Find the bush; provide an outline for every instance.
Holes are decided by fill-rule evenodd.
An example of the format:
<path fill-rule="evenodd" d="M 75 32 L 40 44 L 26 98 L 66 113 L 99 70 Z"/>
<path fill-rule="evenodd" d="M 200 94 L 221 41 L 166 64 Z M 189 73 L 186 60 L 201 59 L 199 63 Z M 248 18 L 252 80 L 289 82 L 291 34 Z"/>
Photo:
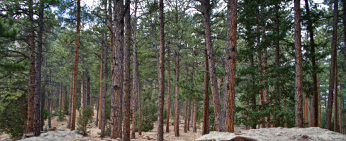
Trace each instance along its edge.
<path fill-rule="evenodd" d="M 0 132 L 3 132 L 11 135 L 11 138 L 19 138 L 23 135 L 25 128 L 24 130 L 25 124 L 24 126 L 22 111 L 21 106 L 22 102 L 21 100 L 25 100 L 27 99 L 26 95 L 23 95 L 19 93 L 4 93 L 0 92 Z M 23 106 L 25 107 L 25 105 L 22 105 Z"/>
<path fill-rule="evenodd" d="M 153 124 L 157 119 L 157 107 L 154 103 L 150 102 L 148 101 L 150 100 L 147 100 L 143 103 L 142 108 L 142 131 L 147 132 L 153 129 L 154 128 L 154 124 Z"/>
<path fill-rule="evenodd" d="M 91 122 L 92 122 L 93 110 L 91 106 L 89 105 L 83 109 L 82 110 L 82 114 L 80 114 L 80 116 L 78 118 L 77 122 L 78 128 L 76 128 L 80 131 L 83 131 L 85 136 L 87 133 L 87 124 Z"/>
<path fill-rule="evenodd" d="M 65 120 L 65 116 L 63 107 L 58 107 L 56 112 L 54 113 L 58 116 L 57 121 L 61 121 Z"/>

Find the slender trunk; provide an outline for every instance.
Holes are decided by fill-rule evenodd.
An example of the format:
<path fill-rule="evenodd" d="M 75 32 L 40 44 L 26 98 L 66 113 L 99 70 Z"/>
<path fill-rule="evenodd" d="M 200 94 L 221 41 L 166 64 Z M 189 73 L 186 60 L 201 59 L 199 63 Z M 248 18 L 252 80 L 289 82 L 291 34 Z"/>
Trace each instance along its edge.
<path fill-rule="evenodd" d="M 337 71 L 338 73 L 337 68 L 337 62 L 335 62 L 335 78 L 334 91 L 335 89 L 334 98 L 334 132 L 337 132 L 338 128 L 338 102 L 337 104 L 338 100 L 337 102 L 338 96 L 338 84 L 337 73 L 338 75 Z M 336 56 L 337 58 L 337 54 L 335 54 Z"/>
<path fill-rule="evenodd" d="M 168 80 L 167 78 L 168 83 L 167 86 L 168 84 L 167 89 L 167 101 L 166 99 L 167 106 L 166 104 L 167 112 L 166 127 L 166 132 L 169 132 L 169 127 L 170 111 L 171 100 L 170 96 L 171 98 L 170 93 L 171 91 L 170 86 L 171 86 L 170 79 L 171 75 L 170 70 L 170 48 L 168 48 L 168 53 L 166 54 L 168 54 L 167 58 L 168 62 L 167 61 L 168 65 Z"/>
<path fill-rule="evenodd" d="M 345 31 L 346 27 L 346 1 L 342 1 L 343 5 L 343 21 L 344 33 L 343 31 L 344 35 L 344 43 L 346 43 L 346 29 Z M 345 68 L 346 66 L 346 44 L 344 44 L 344 54 Z M 341 121 L 340 125 L 343 125 L 341 124 L 342 122 L 342 117 L 341 119 L 342 112 L 340 112 L 340 123 Z M 340 133 L 343 133 L 342 126 L 340 126 Z M 341 99 L 340 104 L 342 101 L 343 107 L 344 105 L 344 99 Z M 346 77 L 346 68 L 345 70 L 345 79 Z M 345 84 L 346 86 L 346 82 L 345 80 Z M 341 110 L 341 105 L 340 108 Z M 346 87 L 345 88 L 346 90 Z"/>
<path fill-rule="evenodd" d="M 83 55 L 81 55 L 81 73 L 80 71 L 81 77 L 81 109 L 84 109 L 86 105 L 86 101 L 85 103 L 86 98 L 85 95 L 86 95 L 84 91 L 84 69 L 83 62 L 84 64 L 83 59 Z"/>
<path fill-rule="evenodd" d="M 102 92 L 99 105 L 101 108 L 99 112 L 100 112 L 100 125 L 101 133 L 100 137 L 104 137 L 105 136 L 106 118 L 106 97 L 107 89 L 107 85 L 106 82 L 103 86 L 102 84 Z M 102 66 L 102 81 L 104 81 L 108 79 L 107 66 L 108 48 L 107 37 L 107 33 L 105 33 L 105 45 L 103 51 Z M 112 0 L 109 0 L 108 4 L 108 13 L 109 11 L 108 18 L 109 26 L 112 30 L 113 29 L 112 24 Z M 110 37 L 110 46 L 112 53 L 113 53 L 113 35 L 111 32 Z M 105 9 L 107 9 L 107 3 L 105 3 Z M 105 21 L 106 25 L 107 23 L 107 18 Z M 112 60 L 112 64 L 113 63 L 113 59 Z M 113 58 L 113 54 L 112 55 Z"/>
<path fill-rule="evenodd" d="M 339 108 L 339 133 L 343 134 L 342 133 L 342 124 L 343 126 L 342 121 L 342 106 L 341 108 L 342 104 L 341 106 L 342 99 L 340 97 Z"/>
<path fill-rule="evenodd" d="M 311 56 L 312 68 L 313 66 L 312 70 L 313 88 L 313 95 L 314 93 L 313 99 L 312 108 L 310 116 L 311 120 L 310 126 L 313 127 L 318 127 L 318 105 L 319 97 L 317 91 L 317 81 L 316 66 L 315 51 L 314 35 L 311 18 L 309 17 L 311 16 L 310 13 L 309 4 L 308 0 L 305 0 L 306 14 L 307 12 L 308 17 L 307 28 L 309 33 L 311 50 L 312 58 Z"/>
<path fill-rule="evenodd" d="M 139 89 L 140 87 L 138 95 L 138 101 L 139 99 L 138 103 L 139 107 L 138 105 L 139 114 L 138 112 L 139 119 L 138 117 L 139 120 L 138 127 L 138 134 L 141 135 L 142 135 L 142 117 L 141 104 L 142 102 L 141 97 L 142 87 L 142 83 L 139 82 L 141 82 L 138 78 L 139 85 Z"/>
<path fill-rule="evenodd" d="M 175 59 L 176 57 L 175 64 L 175 68 L 176 66 L 175 73 L 175 117 L 174 126 L 175 136 L 177 137 L 181 136 L 179 134 L 179 122 L 180 124 L 179 115 L 179 100 L 178 96 L 179 90 L 179 86 L 177 84 L 179 81 L 179 71 L 180 73 L 179 67 L 180 69 L 179 64 L 180 61 L 179 56 L 180 46 L 178 46 L 178 50 L 175 53 Z"/>
<path fill-rule="evenodd" d="M 211 9 L 210 4 L 210 0 L 203 0 L 201 2 L 203 14 L 203 20 L 205 31 L 205 36 L 206 44 L 208 59 L 209 66 L 210 80 L 211 87 L 213 99 L 213 103 L 215 116 L 215 120 L 214 125 L 216 130 L 219 131 L 223 131 L 222 124 L 222 116 L 220 116 L 221 112 L 220 101 L 220 94 L 218 90 L 217 80 L 215 66 L 213 49 L 212 47 L 210 23 L 210 11 Z"/>
<path fill-rule="evenodd" d="M 131 98 L 130 87 L 131 83 L 130 78 L 130 50 L 131 30 L 130 17 L 131 19 L 130 10 L 130 6 L 125 12 L 125 34 L 124 57 L 124 108 L 124 123 L 123 140 L 126 141 L 130 141 L 130 113 L 131 109 L 130 104 Z"/>
<path fill-rule="evenodd" d="M 331 130 L 331 120 L 333 103 L 333 99 L 334 85 L 335 71 L 336 55 L 337 37 L 337 30 L 338 12 L 338 1 L 336 0 L 334 2 L 334 6 L 333 25 L 333 32 L 332 41 L 331 60 L 330 71 L 329 86 L 328 103 L 326 111 L 326 122 L 325 127 L 329 130 Z"/>
<path fill-rule="evenodd" d="M 73 71 L 71 71 L 70 82 L 70 89 L 69 104 L 69 113 L 68 124 L 68 128 L 71 129 L 72 117 L 72 102 L 73 88 Z M 49 105 L 48 103 L 47 105 Z"/>
<path fill-rule="evenodd" d="M 46 93 L 46 89 L 48 81 L 47 78 L 47 59 L 45 55 L 43 60 L 44 62 L 44 83 L 42 89 L 42 93 L 41 106 L 42 110 L 44 109 L 46 105 L 45 106 L 46 97 L 47 99 Z M 46 122 L 42 121 L 41 130 L 42 132 L 44 124 Z"/>
<path fill-rule="evenodd" d="M 74 70 L 73 87 L 72 104 L 72 115 L 71 130 L 75 130 L 75 126 L 76 110 L 76 94 L 77 80 L 78 62 L 78 53 L 79 49 L 80 31 L 80 0 L 77 0 L 77 36 L 75 52 Z"/>
<path fill-rule="evenodd" d="M 303 113 L 304 117 L 304 122 L 306 123 L 310 122 L 308 120 L 308 102 L 306 94 L 303 94 L 303 101 L 304 109 Z M 303 126 L 306 127 L 308 127 L 308 125 Z"/>
<path fill-rule="evenodd" d="M 197 127 L 196 129 L 197 125 L 196 127 L 197 121 L 197 101 L 198 103 L 197 98 L 197 94 L 198 96 L 197 92 L 195 92 L 195 96 L 196 98 L 194 98 L 194 107 L 193 122 L 193 132 L 196 133 L 197 131 Z M 198 79 L 198 75 L 196 70 L 196 79 Z M 195 86 L 197 89 L 197 84 Z"/>
<path fill-rule="evenodd" d="M 279 102 L 280 98 L 280 86 L 281 80 L 279 76 L 280 76 L 279 68 L 280 66 L 280 40 L 279 36 L 280 30 L 280 22 L 279 17 L 280 19 L 279 10 L 279 3 L 276 3 L 275 6 L 275 19 L 276 23 L 275 34 L 277 36 L 275 42 L 275 69 L 277 77 L 276 78 L 275 91 L 274 105 L 279 105 L 281 104 L 276 104 Z M 273 116 L 273 127 L 276 127 L 280 125 L 279 122 L 279 121 L 276 117 L 276 111 L 278 110 L 277 106 L 275 106 Z"/>
<path fill-rule="evenodd" d="M 137 32 L 137 6 L 138 0 L 135 0 L 134 20 L 133 33 L 133 91 L 132 102 L 133 104 L 132 108 L 133 112 L 132 117 L 132 133 L 131 138 L 135 138 L 136 116 L 137 114 L 137 96 L 139 92 L 139 85 L 138 70 L 137 53 L 137 42 L 136 38 Z"/>
<path fill-rule="evenodd" d="M 51 89 L 48 89 L 48 93 L 47 97 L 48 95 L 48 100 L 47 109 L 49 114 L 51 114 L 52 111 L 51 110 L 52 104 L 51 95 L 52 97 L 51 93 Z M 49 73 L 48 87 L 50 88 L 51 84 L 50 86 L 51 82 L 51 70 Z M 51 128 L 52 127 L 51 124 L 51 118 L 49 115 L 48 120 L 48 127 Z"/>
<path fill-rule="evenodd" d="M 35 42 L 34 44 L 35 37 L 34 29 L 33 8 L 33 1 L 31 0 L 29 0 L 29 15 L 28 15 L 30 23 L 30 26 L 32 26 L 29 32 L 28 42 L 29 48 L 29 79 L 28 98 L 28 116 L 27 121 L 28 119 L 26 132 L 35 132 L 35 93 L 36 87 L 35 78 L 36 74 L 35 65 Z"/>
<path fill-rule="evenodd" d="M 295 126 L 301 128 L 303 127 L 303 120 L 302 101 L 302 63 L 301 44 L 301 28 L 300 23 L 301 25 L 300 16 L 300 0 L 294 0 L 294 15 L 295 23 L 294 21 L 295 29 L 294 35 L 295 41 L 295 87 Z"/>
<path fill-rule="evenodd" d="M 114 15 L 113 33 L 113 37 L 112 56 L 112 82 L 111 111 L 111 118 L 110 122 L 111 126 L 110 133 L 110 137 L 111 139 L 122 138 L 122 108 L 123 88 L 122 84 L 123 80 L 123 50 L 124 34 L 123 36 L 124 30 L 124 19 L 121 15 L 125 12 L 123 6 L 123 2 L 124 1 L 120 0 L 118 1 L 114 1 L 114 12 L 113 17 Z"/>
<path fill-rule="evenodd" d="M 208 62 L 207 51 L 205 48 L 205 64 L 204 81 L 204 92 L 203 109 L 203 126 L 202 135 L 208 134 L 209 132 L 209 109 L 208 111 L 209 105 L 209 74 L 209 69 Z"/>
<path fill-rule="evenodd" d="M 188 112 L 187 121 L 188 119 L 187 124 L 187 131 L 190 131 L 190 125 L 191 117 L 190 119 L 191 115 L 191 100 L 188 100 Z"/>
<path fill-rule="evenodd" d="M 188 102 L 188 98 L 185 97 L 185 102 L 184 117 L 184 130 L 185 134 L 187 132 L 188 124 L 188 106 L 189 106 Z M 185 81 L 186 84 L 184 85 L 187 85 L 188 81 L 187 82 L 188 70 L 187 60 L 185 63 L 186 70 L 185 68 L 186 72 Z"/>
<path fill-rule="evenodd" d="M 159 29 L 160 37 L 159 36 L 160 44 L 160 56 L 158 70 L 158 80 L 159 84 L 158 101 L 158 128 L 157 139 L 158 141 L 162 141 L 164 140 L 163 133 L 163 117 L 164 99 L 164 62 L 165 64 L 164 55 L 165 48 L 164 29 L 164 21 L 163 6 L 164 8 L 163 0 L 160 0 L 159 9 L 159 15 L 160 25 Z"/>

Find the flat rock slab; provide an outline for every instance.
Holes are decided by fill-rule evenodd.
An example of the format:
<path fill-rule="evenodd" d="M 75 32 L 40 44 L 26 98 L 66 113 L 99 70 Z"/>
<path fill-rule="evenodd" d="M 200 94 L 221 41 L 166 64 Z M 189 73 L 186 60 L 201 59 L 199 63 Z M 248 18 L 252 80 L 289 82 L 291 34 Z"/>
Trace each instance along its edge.
<path fill-rule="evenodd" d="M 211 140 L 218 141 L 284 141 L 282 140 L 289 141 L 346 141 L 346 135 L 324 129 L 318 127 L 302 128 L 284 128 L 278 127 L 280 128 L 270 128 L 252 129 L 244 131 L 241 133 L 237 133 L 237 135 L 233 133 L 221 132 L 211 132 L 208 134 L 204 135 L 196 140 L 197 141 L 213 141 Z"/>
<path fill-rule="evenodd" d="M 119 141 L 115 139 L 107 139 L 103 140 L 99 138 L 97 138 L 83 137 L 82 135 L 75 133 L 71 131 L 49 131 L 51 132 L 43 133 L 39 136 L 38 137 L 34 137 L 22 139 L 19 141 Z"/>

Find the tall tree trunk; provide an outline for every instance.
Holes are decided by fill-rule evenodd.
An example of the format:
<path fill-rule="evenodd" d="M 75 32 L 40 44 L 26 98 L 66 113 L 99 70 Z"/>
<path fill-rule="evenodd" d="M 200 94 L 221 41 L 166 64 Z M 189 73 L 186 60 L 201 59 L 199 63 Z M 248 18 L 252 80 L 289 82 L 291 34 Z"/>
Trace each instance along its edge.
<path fill-rule="evenodd" d="M 125 12 L 125 34 L 124 57 L 124 108 L 124 119 L 123 140 L 126 141 L 130 141 L 130 113 L 131 109 L 130 105 L 131 99 L 130 87 L 131 83 L 130 76 L 130 50 L 131 30 L 130 17 L 131 19 L 130 10 L 130 6 Z"/>
<path fill-rule="evenodd" d="M 42 45 L 43 43 L 42 36 L 44 25 L 43 26 L 44 10 L 44 3 L 42 2 L 40 2 L 39 11 L 38 27 L 37 40 L 37 48 L 36 67 L 36 72 L 35 81 L 36 85 L 35 96 L 35 113 L 34 130 L 34 134 L 35 136 L 39 136 L 41 132 L 40 133 L 41 129 L 41 77 L 42 51 Z"/>
<path fill-rule="evenodd" d="M 303 120 L 302 101 L 302 63 L 301 44 L 301 28 L 300 23 L 301 25 L 300 12 L 300 0 L 294 0 L 294 15 L 295 23 L 294 21 L 295 29 L 294 33 L 295 45 L 295 91 L 295 126 L 301 128 L 303 127 Z"/>
<path fill-rule="evenodd" d="M 210 11 L 211 9 L 210 4 L 210 0 L 202 0 L 201 3 L 203 15 L 203 20 L 205 31 L 205 36 L 206 44 L 208 59 L 209 66 L 210 80 L 211 87 L 213 99 L 213 103 L 215 116 L 215 120 L 214 125 L 217 131 L 223 131 L 222 124 L 222 116 L 220 116 L 221 112 L 220 101 L 220 94 L 218 90 L 217 80 L 215 66 L 213 49 L 212 47 L 210 23 Z"/>
<path fill-rule="evenodd" d="M 209 132 L 209 89 L 209 69 L 208 62 L 207 51 L 205 48 L 205 64 L 204 81 L 204 91 L 203 108 L 203 126 L 202 135 L 208 134 Z"/>
<path fill-rule="evenodd" d="M 306 95 L 307 94 L 303 94 L 303 102 L 304 108 L 303 112 L 304 118 L 304 122 L 306 123 L 310 122 L 308 120 L 308 99 Z M 303 126 L 306 127 L 308 127 L 308 125 Z"/>
<path fill-rule="evenodd" d="M 112 58 L 112 82 L 111 111 L 111 118 L 110 122 L 111 126 L 110 133 L 110 137 L 111 139 L 122 138 L 122 108 L 123 88 L 122 84 L 123 80 L 123 65 L 122 67 L 123 61 L 123 57 L 124 27 L 124 19 L 121 15 L 125 12 L 123 6 L 123 1 L 121 0 L 115 0 L 114 3 L 114 15 L 113 32 L 114 36 L 113 34 Z"/>
<path fill-rule="evenodd" d="M 317 91 L 317 80 L 316 67 L 315 50 L 314 35 L 311 18 L 308 0 L 305 0 L 306 12 L 308 16 L 307 28 L 309 33 L 310 40 L 310 44 L 312 57 L 311 56 L 312 68 L 313 66 L 312 70 L 313 88 L 313 95 L 314 93 L 313 99 L 312 108 L 310 116 L 311 120 L 309 121 L 311 122 L 310 125 L 312 127 L 318 127 L 318 105 L 319 97 Z"/>
<path fill-rule="evenodd" d="M 227 15 L 227 40 L 226 50 L 225 71 L 226 75 L 225 84 L 226 90 L 225 88 L 224 102 L 224 106 L 225 120 L 225 131 L 228 132 L 234 132 L 234 125 L 235 103 L 235 83 L 236 71 L 237 49 L 236 43 L 237 37 L 237 0 L 228 0 L 227 8 L 228 6 Z"/>
<path fill-rule="evenodd" d="M 163 117 L 164 99 L 164 61 L 165 63 L 164 56 L 165 47 L 164 30 L 164 21 L 163 6 L 164 8 L 163 0 L 160 0 L 159 7 L 159 20 L 160 20 L 159 24 L 160 24 L 159 30 L 160 36 L 159 34 L 160 46 L 160 56 L 158 70 L 158 80 L 159 84 L 158 101 L 158 128 L 157 139 L 158 141 L 162 141 L 164 140 L 163 133 Z"/>
<path fill-rule="evenodd" d="M 341 103 L 343 102 L 342 99 L 343 98 L 340 98 L 339 107 L 339 133 L 343 134 L 342 133 L 342 124 L 343 126 L 342 121 L 342 109 L 341 105 L 342 107 Z"/>
<path fill-rule="evenodd" d="M 138 134 L 141 135 L 142 135 L 142 116 L 141 105 L 142 101 L 141 99 L 142 85 L 141 81 L 138 79 L 139 85 L 138 101 L 138 106 L 139 104 L 138 109 L 139 113 L 138 114 L 138 121 L 139 119 L 138 128 Z"/>
<path fill-rule="evenodd" d="M 336 55 L 337 37 L 337 30 L 338 12 L 338 1 L 336 0 L 334 0 L 334 5 L 333 24 L 333 31 L 332 40 L 332 44 L 331 49 L 332 47 L 331 54 L 331 60 L 330 71 L 329 86 L 328 103 L 326 111 L 326 122 L 325 127 L 329 130 L 331 130 L 331 121 L 333 102 L 333 98 L 334 84 L 336 59 Z"/>
<path fill-rule="evenodd" d="M 179 122 L 180 124 L 179 115 L 179 100 L 178 96 L 179 90 L 179 86 L 177 84 L 179 81 L 179 71 L 180 73 L 179 67 L 180 69 L 179 64 L 180 60 L 179 58 L 180 52 L 179 54 L 180 50 L 180 46 L 178 46 L 178 49 L 175 53 L 175 59 L 176 57 L 175 64 L 175 68 L 176 66 L 175 73 L 175 117 L 174 126 L 175 136 L 177 137 L 181 136 L 179 134 Z"/>
<path fill-rule="evenodd" d="M 108 54 L 108 45 L 106 41 L 103 49 L 103 53 L 102 68 L 102 81 L 104 81 L 102 85 L 101 104 L 101 111 L 100 111 L 102 114 L 100 119 L 101 137 L 104 137 L 105 135 L 106 117 L 106 98 L 107 88 L 107 84 L 105 83 L 108 78 L 107 64 Z M 110 34 L 111 43 L 112 45 L 112 34 Z M 107 39 L 107 35 L 105 32 L 105 42 Z"/>
<path fill-rule="evenodd" d="M 51 95 L 52 97 L 51 93 L 51 89 L 48 89 L 48 93 L 47 97 L 48 95 L 48 100 L 47 109 L 49 114 L 51 114 L 52 110 L 51 112 L 52 102 Z M 50 88 L 51 84 L 51 74 L 52 76 L 51 71 L 49 71 L 49 77 L 48 84 L 48 88 Z M 51 118 L 52 117 L 48 116 L 48 127 L 51 128 L 52 127 L 51 124 Z"/>
<path fill-rule="evenodd" d="M 69 113 L 68 124 L 68 128 L 71 129 L 72 117 L 72 104 L 73 90 L 73 71 L 71 71 L 70 82 L 70 88 L 69 103 Z M 47 105 L 49 105 L 48 103 Z"/>
<path fill-rule="evenodd" d="M 346 1 L 342 1 L 343 5 L 343 21 L 344 33 L 343 31 L 344 35 L 344 43 L 346 43 L 346 29 L 345 31 L 346 27 Z M 344 44 L 344 54 L 345 68 L 346 68 L 346 44 Z M 340 133 L 344 133 L 342 130 L 342 128 L 344 127 L 340 126 Z M 344 107 L 344 100 L 343 98 L 340 102 L 341 103 L 342 101 Z M 345 70 L 345 79 L 346 77 L 346 69 Z M 342 113 L 341 111 L 340 113 L 340 117 L 341 117 Z M 342 118 L 340 118 L 340 122 L 342 121 Z M 345 85 L 346 85 L 346 81 L 345 80 Z M 345 86 L 345 91 L 346 89 L 346 88 Z M 341 105 L 340 108 L 341 110 Z M 340 125 L 342 125 L 341 123 Z"/>
<path fill-rule="evenodd" d="M 187 121 L 188 119 L 187 124 L 187 131 L 190 131 L 190 125 L 191 117 L 190 119 L 191 115 L 191 100 L 188 100 L 188 112 Z"/>
<path fill-rule="evenodd" d="M 189 106 L 188 102 L 188 98 L 185 97 L 185 102 L 184 117 L 184 130 L 185 134 L 187 132 L 188 124 L 188 106 Z M 186 72 L 185 81 L 186 79 L 185 83 L 187 83 L 184 85 L 187 85 L 188 81 L 187 82 L 188 70 L 187 60 L 185 63 L 186 70 L 185 68 Z"/>
<path fill-rule="evenodd" d="M 79 49 L 80 31 L 80 0 L 77 0 L 77 37 L 75 51 L 74 71 L 73 86 L 72 104 L 72 115 L 71 130 L 75 130 L 75 126 L 76 112 L 76 96 L 77 80 L 78 62 L 78 53 Z"/>
<path fill-rule="evenodd" d="M 137 42 L 136 38 L 137 32 L 137 11 L 138 5 L 137 7 L 138 0 L 135 0 L 134 18 L 133 35 L 133 86 L 132 107 L 133 112 L 132 117 L 132 133 L 131 138 L 135 138 L 136 119 L 137 111 L 137 96 L 139 92 L 139 85 L 138 70 L 137 53 Z"/>
<path fill-rule="evenodd" d="M 168 62 L 167 62 L 168 64 L 168 68 L 167 73 L 168 73 L 168 77 L 167 82 L 168 80 L 167 89 L 167 97 L 166 101 L 167 105 L 166 104 L 167 112 L 166 127 L 166 131 L 168 134 L 169 130 L 169 125 L 170 113 L 171 97 L 170 99 L 171 95 L 170 97 L 171 93 L 170 95 L 171 90 L 170 88 L 171 84 L 170 79 L 171 75 L 170 70 L 171 72 L 170 65 L 170 48 L 168 48 L 168 53 L 166 54 L 168 54 L 167 58 Z"/>
<path fill-rule="evenodd" d="M 337 105 L 338 100 L 337 102 L 338 96 L 338 89 L 337 91 L 338 86 L 337 71 L 338 73 L 337 68 L 337 59 L 334 61 L 336 61 L 335 64 L 335 78 L 334 91 L 335 89 L 334 98 L 334 132 L 337 132 L 338 128 L 338 103 Z M 337 58 L 337 54 L 335 54 L 336 56 Z"/>
<path fill-rule="evenodd" d="M 86 104 L 86 99 L 85 94 L 86 96 L 84 89 L 84 69 L 83 62 L 84 64 L 83 59 L 83 55 L 81 55 L 81 73 L 80 71 L 81 77 L 81 109 L 84 109 Z"/>
<path fill-rule="evenodd" d="M 42 88 L 42 92 L 41 107 L 42 111 L 45 107 L 46 106 L 45 103 L 47 97 L 46 94 L 46 88 L 48 84 L 47 73 L 47 59 L 45 55 L 43 60 L 44 62 L 44 83 Z M 46 122 L 42 121 L 41 130 L 42 132 L 43 128 L 43 127 L 45 123 Z"/>
<path fill-rule="evenodd" d="M 28 40 L 29 50 L 29 80 L 28 99 L 28 119 L 26 132 L 35 132 L 35 93 L 36 87 L 35 78 L 36 74 L 35 65 L 35 42 L 34 44 L 35 38 L 34 28 L 33 9 L 33 1 L 31 0 L 29 0 L 29 15 L 28 15 L 30 23 L 31 28 L 30 28 Z"/>
<path fill-rule="evenodd" d="M 274 104 L 275 106 L 273 116 L 274 123 L 273 121 L 273 127 L 276 127 L 280 125 L 279 122 L 279 121 L 276 117 L 276 112 L 278 109 L 276 105 L 281 105 L 279 104 L 280 96 L 280 86 L 281 80 L 279 76 L 280 76 L 279 68 L 280 66 L 280 40 L 279 36 L 280 32 L 280 22 L 279 17 L 280 19 L 279 10 L 279 3 L 276 3 L 275 6 L 275 19 L 276 23 L 275 34 L 277 37 L 275 41 L 275 70 L 277 77 L 276 77 L 275 92 Z"/>

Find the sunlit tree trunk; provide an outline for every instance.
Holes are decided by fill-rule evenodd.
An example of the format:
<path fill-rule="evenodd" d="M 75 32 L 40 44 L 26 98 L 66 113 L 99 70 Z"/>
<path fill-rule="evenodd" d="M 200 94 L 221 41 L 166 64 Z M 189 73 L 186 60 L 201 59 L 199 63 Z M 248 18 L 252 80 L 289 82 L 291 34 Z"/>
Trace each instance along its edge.
<path fill-rule="evenodd" d="M 76 110 L 76 96 L 77 80 L 78 62 L 78 53 L 79 49 L 80 31 L 80 0 L 77 0 L 77 37 L 75 51 L 75 55 L 74 70 L 73 87 L 72 104 L 72 115 L 71 130 L 75 130 L 75 126 Z"/>

